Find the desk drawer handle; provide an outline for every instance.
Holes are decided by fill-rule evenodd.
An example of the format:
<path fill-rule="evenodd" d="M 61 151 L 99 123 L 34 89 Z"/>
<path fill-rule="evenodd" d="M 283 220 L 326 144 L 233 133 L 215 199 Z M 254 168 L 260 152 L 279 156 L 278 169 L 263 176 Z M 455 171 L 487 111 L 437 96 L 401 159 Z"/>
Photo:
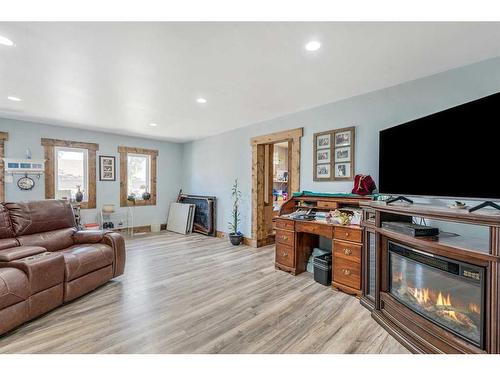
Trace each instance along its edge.
<path fill-rule="evenodd" d="M 284 235 L 282 236 L 282 240 L 286 241 L 287 239 L 288 241 L 288 236 Z"/>
<path fill-rule="evenodd" d="M 351 275 L 351 271 L 348 269 L 342 269 L 343 274 L 347 276 Z"/>
<path fill-rule="evenodd" d="M 343 251 L 345 255 L 351 255 L 352 253 L 353 252 L 349 249 L 344 249 Z"/>
<path fill-rule="evenodd" d="M 349 232 L 346 232 L 345 235 L 345 237 L 349 237 Z"/>
<path fill-rule="evenodd" d="M 282 256 L 285 257 L 289 256 L 288 255 L 288 253 L 286 252 L 282 252 Z"/>

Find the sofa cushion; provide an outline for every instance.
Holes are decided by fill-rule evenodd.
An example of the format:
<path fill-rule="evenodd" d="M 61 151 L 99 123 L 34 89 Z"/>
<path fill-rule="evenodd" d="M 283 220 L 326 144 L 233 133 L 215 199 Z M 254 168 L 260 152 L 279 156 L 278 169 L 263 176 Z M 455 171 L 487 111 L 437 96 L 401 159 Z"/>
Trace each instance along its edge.
<path fill-rule="evenodd" d="M 7 249 L 14 247 L 19 246 L 17 239 L 13 238 L 7 238 L 3 239 L 0 239 L 0 250 Z"/>
<path fill-rule="evenodd" d="M 25 300 L 29 297 L 30 291 L 27 276 L 20 270 L 13 268 L 0 268 L 0 310 L 9 306 L 16 304 Z"/>
<path fill-rule="evenodd" d="M 0 239 L 14 237 L 14 233 L 12 227 L 10 219 L 9 212 L 3 204 L 0 204 Z"/>
<path fill-rule="evenodd" d="M 20 246 L 16 247 L 2 250 L 0 250 L 0 262 L 9 262 L 15 260 L 25 258 L 34 255 L 46 252 L 46 249 L 38 246 Z"/>
<path fill-rule="evenodd" d="M 72 246 L 69 248 L 61 251 L 64 257 L 65 263 L 65 273 L 66 281 L 70 281 L 109 265 L 113 263 L 114 254 L 113 250 L 110 246 L 103 244 L 81 244 Z"/>
<path fill-rule="evenodd" d="M 56 230 L 28 235 L 17 237 L 17 239 L 21 245 L 26 246 L 39 246 L 43 247 L 49 251 L 55 251 L 67 248 L 74 244 L 73 239 L 73 235 L 76 230 L 75 228 L 65 228 Z"/>
<path fill-rule="evenodd" d="M 10 219 L 15 236 L 27 235 L 35 233 L 51 231 L 64 228 L 75 227 L 75 219 L 72 206 L 68 202 L 61 200 L 43 200 L 41 201 L 19 202 L 3 204 L 9 210 Z"/>
<path fill-rule="evenodd" d="M 32 295 L 41 291 L 43 291 L 64 282 L 65 266 L 64 258 L 62 254 L 58 252 L 45 252 L 12 261 L 8 263 L 8 267 L 14 267 L 22 271 L 27 275 L 29 283 L 30 291 Z"/>

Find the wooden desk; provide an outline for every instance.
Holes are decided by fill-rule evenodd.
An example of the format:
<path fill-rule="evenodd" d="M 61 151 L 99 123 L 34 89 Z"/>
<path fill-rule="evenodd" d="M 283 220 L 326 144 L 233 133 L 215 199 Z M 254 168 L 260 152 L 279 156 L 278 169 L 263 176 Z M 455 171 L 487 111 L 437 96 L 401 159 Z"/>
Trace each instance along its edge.
<path fill-rule="evenodd" d="M 292 212 L 303 204 L 314 204 L 314 210 L 329 210 L 345 206 L 359 206 L 359 202 L 368 198 L 340 198 L 296 197 L 286 202 L 280 212 L 280 216 L 275 219 L 276 238 L 275 268 L 297 275 L 305 271 L 309 257 L 314 247 L 318 247 L 320 235 L 332 240 L 332 286 L 349 294 L 361 295 L 361 270 L 363 247 L 363 232 L 361 227 L 357 225 L 345 226 L 316 221 L 307 221 L 295 220 L 281 216 Z"/>

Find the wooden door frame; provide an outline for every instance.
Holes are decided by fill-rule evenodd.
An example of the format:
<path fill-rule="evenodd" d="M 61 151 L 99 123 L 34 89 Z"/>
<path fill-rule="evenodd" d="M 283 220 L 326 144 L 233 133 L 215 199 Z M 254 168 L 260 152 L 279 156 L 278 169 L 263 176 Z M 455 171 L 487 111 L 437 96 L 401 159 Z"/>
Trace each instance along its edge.
<path fill-rule="evenodd" d="M 301 139 L 303 135 L 303 127 L 289 130 L 273 133 L 252 138 L 250 142 L 252 147 L 252 237 L 250 244 L 255 247 L 258 247 L 267 245 L 267 234 L 265 230 L 264 196 L 265 192 L 264 185 L 265 165 L 265 146 L 271 144 L 285 142 L 289 142 L 289 158 L 290 162 L 288 167 L 289 189 L 291 193 L 300 191 L 300 161 Z"/>

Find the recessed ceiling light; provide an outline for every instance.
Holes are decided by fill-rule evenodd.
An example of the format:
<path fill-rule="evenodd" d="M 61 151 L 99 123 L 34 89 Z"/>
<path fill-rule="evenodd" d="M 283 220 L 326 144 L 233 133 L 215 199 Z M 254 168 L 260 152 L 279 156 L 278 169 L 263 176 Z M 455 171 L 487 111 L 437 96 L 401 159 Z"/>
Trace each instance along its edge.
<path fill-rule="evenodd" d="M 13 96 L 9 96 L 6 98 L 12 101 L 18 102 L 22 101 L 22 99 L 18 97 Z"/>
<path fill-rule="evenodd" d="M 319 41 L 313 40 L 314 41 L 310 41 L 305 45 L 305 49 L 308 51 L 312 51 L 311 52 L 319 50 L 321 48 L 321 44 Z"/>
<path fill-rule="evenodd" d="M 158 125 L 155 123 L 150 123 L 149 126 L 151 127 L 155 127 Z"/>
<path fill-rule="evenodd" d="M 14 42 L 6 37 L 0 35 L 0 43 L 1 45 L 10 46 L 14 46 Z"/>
<path fill-rule="evenodd" d="M 197 103 L 202 104 L 203 104 L 207 103 L 207 99 L 206 99 L 202 97 L 196 99 Z"/>

